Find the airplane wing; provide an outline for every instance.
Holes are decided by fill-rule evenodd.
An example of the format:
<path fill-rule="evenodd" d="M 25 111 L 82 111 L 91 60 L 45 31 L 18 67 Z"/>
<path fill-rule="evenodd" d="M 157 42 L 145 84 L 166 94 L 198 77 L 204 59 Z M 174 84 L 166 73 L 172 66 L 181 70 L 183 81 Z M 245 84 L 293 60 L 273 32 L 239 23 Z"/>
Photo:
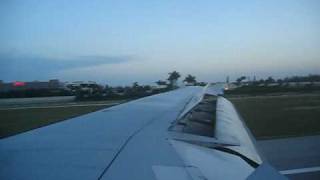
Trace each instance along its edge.
<path fill-rule="evenodd" d="M 170 180 L 239 179 L 285 179 L 263 160 L 256 149 L 254 140 L 231 103 L 226 99 L 218 95 L 223 93 L 221 83 L 213 86 L 201 87 L 187 87 L 165 93 L 147 97 L 54 124 L 0 140 L 0 179 L 21 179 L 25 180 L 44 179 L 79 179 L 124 180 L 128 179 L 137 180 Z"/>

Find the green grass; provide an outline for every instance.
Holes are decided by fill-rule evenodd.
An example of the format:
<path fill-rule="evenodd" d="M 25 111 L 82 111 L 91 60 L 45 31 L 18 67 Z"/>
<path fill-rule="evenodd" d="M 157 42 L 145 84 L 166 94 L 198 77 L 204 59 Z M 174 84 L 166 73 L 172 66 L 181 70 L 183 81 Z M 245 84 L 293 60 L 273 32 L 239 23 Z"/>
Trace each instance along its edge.
<path fill-rule="evenodd" d="M 320 94 L 317 95 L 298 95 L 276 96 L 263 96 L 251 97 L 229 98 L 234 104 L 255 137 L 259 139 L 271 138 L 309 135 L 320 134 Z"/>
<path fill-rule="evenodd" d="M 14 109 L 0 110 L 0 138 L 1 138 L 13 135 L 46 125 L 64 120 L 98 110 L 106 107 L 109 105 L 100 105 L 98 106 L 94 106 L 72 107 L 45 108 L 20 109 Z"/>

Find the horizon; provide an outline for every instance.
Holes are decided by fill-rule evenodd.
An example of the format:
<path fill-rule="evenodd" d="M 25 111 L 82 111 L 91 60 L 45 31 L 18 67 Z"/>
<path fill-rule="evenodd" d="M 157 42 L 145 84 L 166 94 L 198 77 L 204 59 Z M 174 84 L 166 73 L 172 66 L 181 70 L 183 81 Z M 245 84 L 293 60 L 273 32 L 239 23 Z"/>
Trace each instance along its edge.
<path fill-rule="evenodd" d="M 69 81 L 61 79 L 53 78 L 54 79 L 41 80 L 37 80 L 21 81 L 17 80 L 11 81 L 6 81 L 0 80 L 3 83 L 12 83 L 21 82 L 25 83 L 32 82 L 48 82 L 52 80 L 57 80 L 62 83 L 67 83 L 86 82 L 94 82 L 101 85 L 108 86 L 116 87 L 117 86 L 129 86 L 135 83 L 139 83 L 138 84 L 143 86 L 146 85 L 152 85 L 150 86 L 157 84 L 155 80 L 154 82 L 148 83 L 141 83 L 137 81 L 133 81 L 132 83 L 126 84 L 111 84 L 100 82 L 89 80 L 81 80 Z M 271 77 L 273 79 L 276 81 L 280 80 L 284 80 L 287 78 L 301 77 L 320 76 L 320 74 L 308 74 L 306 75 L 297 75 L 289 76 L 278 78 L 271 76 L 266 77 L 258 78 L 255 76 L 244 76 L 246 81 L 244 82 L 257 82 L 261 80 L 266 80 Z M 233 78 L 230 78 L 228 75 L 225 79 L 225 81 L 201 81 L 197 80 L 197 77 L 195 77 L 197 82 L 200 83 L 204 82 L 205 83 L 223 83 L 227 82 L 228 79 L 229 83 L 237 83 L 237 79 L 243 76 L 241 76 Z M 187 75 L 186 76 L 181 76 L 177 81 L 179 85 L 180 86 L 184 84 L 184 80 L 183 80 Z M 168 79 L 160 79 L 156 81 L 163 81 L 166 82 L 170 83 Z M 187 74 L 189 75 L 193 75 L 191 74 Z"/>
<path fill-rule="evenodd" d="M 190 1 L 139 1 L 141 3 L 109 1 L 41 1 L 31 0 L 27 1 L 5 0 L 0 2 L 0 72 L 0 79 L 7 82 L 58 79 L 65 81 L 90 80 L 105 84 L 116 85 L 127 85 L 137 82 L 141 84 L 151 84 L 158 80 L 165 80 L 169 72 L 175 70 L 181 73 L 182 77 L 191 74 L 197 77 L 198 81 L 212 82 L 224 81 L 228 75 L 232 81 L 241 76 L 254 76 L 258 79 L 270 77 L 277 78 L 315 74 L 320 73 L 320 1 L 314 0 L 285 0 L 280 2 L 273 0 L 265 2 L 254 0 L 240 1 L 202 1 L 197 3 Z"/>

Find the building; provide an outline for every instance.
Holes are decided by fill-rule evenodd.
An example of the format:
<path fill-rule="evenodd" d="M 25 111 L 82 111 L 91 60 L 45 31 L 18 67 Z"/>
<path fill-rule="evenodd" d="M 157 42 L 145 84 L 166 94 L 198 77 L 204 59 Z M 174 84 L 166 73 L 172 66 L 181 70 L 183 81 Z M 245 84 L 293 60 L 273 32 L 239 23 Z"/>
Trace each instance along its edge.
<path fill-rule="evenodd" d="M 71 90 L 71 92 L 75 93 L 77 97 L 84 98 L 82 97 L 88 98 L 86 97 L 98 96 L 102 95 L 103 91 L 103 87 L 95 82 L 93 81 L 87 81 L 89 82 L 81 81 L 75 81 L 77 82 L 73 82 L 66 85 L 67 88 Z"/>
<path fill-rule="evenodd" d="M 0 81 L 0 92 L 21 91 L 24 90 L 38 90 L 45 89 L 49 90 L 56 89 L 63 89 L 64 87 L 64 83 L 60 82 L 58 79 L 54 79 L 46 82 L 44 81 L 36 81 L 26 82 L 20 81 L 10 82 L 6 82 Z"/>

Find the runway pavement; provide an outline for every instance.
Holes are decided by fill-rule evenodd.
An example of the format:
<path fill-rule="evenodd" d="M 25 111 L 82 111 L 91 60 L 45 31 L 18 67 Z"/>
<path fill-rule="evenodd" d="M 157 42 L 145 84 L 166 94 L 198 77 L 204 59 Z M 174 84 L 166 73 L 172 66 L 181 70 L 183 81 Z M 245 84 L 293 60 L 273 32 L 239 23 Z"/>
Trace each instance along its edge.
<path fill-rule="evenodd" d="M 10 98 L 0 99 L 0 107 L 10 107 L 21 106 L 25 106 L 41 104 L 45 104 L 60 103 L 65 103 L 72 102 L 75 100 L 75 96 L 58 96 L 54 97 L 42 97 L 24 98 Z"/>
<path fill-rule="evenodd" d="M 320 179 L 320 135 L 315 136 L 310 136 L 278 139 L 264 140 L 258 141 L 258 146 L 260 150 L 269 162 L 278 170 L 285 174 L 291 179 Z"/>

